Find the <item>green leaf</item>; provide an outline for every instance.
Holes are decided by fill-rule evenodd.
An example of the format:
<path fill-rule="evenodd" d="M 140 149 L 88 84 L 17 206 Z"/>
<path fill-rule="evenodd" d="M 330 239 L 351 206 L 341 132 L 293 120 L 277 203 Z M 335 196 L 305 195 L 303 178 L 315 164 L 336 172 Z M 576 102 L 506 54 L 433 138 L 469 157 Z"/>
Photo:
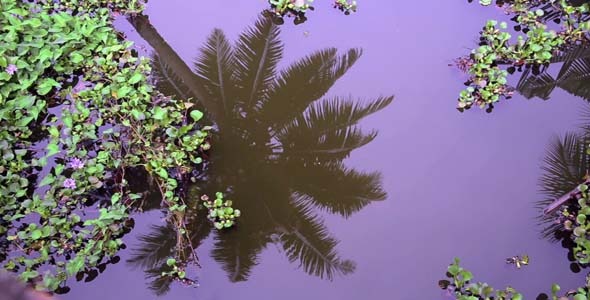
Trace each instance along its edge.
<path fill-rule="evenodd" d="M 54 143 L 49 143 L 46 148 L 48 151 L 47 155 L 48 157 L 56 154 L 60 152 L 59 147 L 58 145 Z"/>
<path fill-rule="evenodd" d="M 73 121 L 71 115 L 67 114 L 63 114 L 62 117 L 62 121 L 65 126 L 69 128 L 72 128 L 73 126 Z"/>
<path fill-rule="evenodd" d="M 523 295 L 519 293 L 517 293 L 512 296 L 512 300 L 521 300 L 523 299 Z"/>
<path fill-rule="evenodd" d="M 460 271 L 460 267 L 459 267 L 456 265 L 450 265 L 448 268 L 448 272 L 454 276 L 456 276 Z"/>
<path fill-rule="evenodd" d="M 53 176 L 54 175 L 50 173 L 46 175 L 39 184 L 39 187 L 45 186 L 51 184 L 55 181 L 55 177 Z"/>
<path fill-rule="evenodd" d="M 168 258 L 166 262 L 166 263 L 168 266 L 172 266 L 176 264 L 176 260 L 173 258 Z"/>
<path fill-rule="evenodd" d="M 19 96 L 14 100 L 16 103 L 16 108 L 22 109 L 31 107 L 34 103 L 35 101 L 35 97 L 31 95 L 21 95 L 23 96 Z"/>
<path fill-rule="evenodd" d="M 584 184 L 582 184 L 578 186 L 578 190 L 582 192 L 584 192 L 588 190 L 588 186 Z"/>
<path fill-rule="evenodd" d="M 38 54 L 37 59 L 42 62 L 52 58 L 53 57 L 53 53 L 49 48 L 45 47 L 46 48 L 41 49 L 40 53 Z"/>
<path fill-rule="evenodd" d="M 113 205 L 117 204 L 120 200 L 121 199 L 121 195 L 120 193 L 116 193 L 112 195 L 111 200 L 111 204 Z"/>
<path fill-rule="evenodd" d="M 57 127 L 52 126 L 48 128 L 48 130 L 50 134 L 50 136 L 54 138 L 58 138 L 59 136 L 59 129 L 58 131 Z"/>
<path fill-rule="evenodd" d="M 45 95 L 49 93 L 52 89 L 53 87 L 57 87 L 61 85 L 60 84 L 52 78 L 46 78 L 42 80 L 41 81 L 37 87 L 37 93 L 40 95 Z"/>
<path fill-rule="evenodd" d="M 33 240 L 37 240 L 42 237 L 42 231 L 38 229 L 36 229 L 31 232 L 31 237 Z"/>
<path fill-rule="evenodd" d="M 144 120 L 145 118 L 145 114 L 142 112 L 136 109 L 133 109 L 131 112 L 133 116 L 136 120 Z"/>
<path fill-rule="evenodd" d="M 37 27 L 41 26 L 42 24 L 41 20 L 40 20 L 37 18 L 33 18 L 29 19 L 26 23 L 32 27 L 36 28 Z"/>
<path fill-rule="evenodd" d="M 162 120 L 166 117 L 167 113 L 167 110 L 164 108 L 159 107 L 155 107 L 153 110 L 152 115 L 153 118 L 157 120 Z"/>
<path fill-rule="evenodd" d="M 117 99 L 125 97 L 128 93 L 132 91 L 131 87 L 130 87 L 126 85 L 119 88 L 116 93 L 117 95 Z"/>
<path fill-rule="evenodd" d="M 190 114 L 191 118 L 196 122 L 200 120 L 203 116 L 204 115 L 201 111 L 197 110 L 194 110 L 190 112 Z"/>
<path fill-rule="evenodd" d="M 573 232 L 575 236 L 580 237 L 584 236 L 586 234 L 586 230 L 584 228 L 580 227 L 576 227 Z"/>
<path fill-rule="evenodd" d="M 167 169 L 161 168 L 156 171 L 159 176 L 163 178 L 168 178 L 168 174 L 166 170 Z"/>
<path fill-rule="evenodd" d="M 36 271 L 24 271 L 20 276 L 20 278 L 24 281 L 30 281 L 28 280 L 33 279 L 39 276 L 39 273 Z"/>
<path fill-rule="evenodd" d="M 73 260 L 69 261 L 66 265 L 66 271 L 68 275 L 69 276 L 73 276 L 79 272 L 81 271 L 84 266 L 85 262 L 85 257 L 82 255 L 78 254 Z"/>
<path fill-rule="evenodd" d="M 133 84 L 138 83 L 141 79 L 142 81 L 143 75 L 140 73 L 136 72 L 129 80 L 128 82 L 131 84 Z"/>
<path fill-rule="evenodd" d="M 84 56 L 77 52 L 72 52 L 70 55 L 70 59 L 74 64 L 78 64 L 84 60 Z"/>
<path fill-rule="evenodd" d="M 472 273 L 468 271 L 464 270 L 465 271 L 461 271 L 461 275 L 464 281 L 468 281 L 472 279 L 473 277 Z"/>

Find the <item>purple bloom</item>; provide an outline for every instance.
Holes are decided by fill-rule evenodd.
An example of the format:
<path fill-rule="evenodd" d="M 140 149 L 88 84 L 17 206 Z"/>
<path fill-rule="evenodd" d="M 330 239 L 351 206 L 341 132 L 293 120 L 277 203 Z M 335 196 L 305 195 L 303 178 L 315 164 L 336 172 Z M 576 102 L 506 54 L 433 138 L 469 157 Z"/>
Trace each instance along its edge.
<path fill-rule="evenodd" d="M 72 158 L 69 163 L 69 167 L 75 169 L 80 169 L 84 168 L 84 162 L 83 162 L 78 158 Z"/>
<path fill-rule="evenodd" d="M 18 69 L 16 65 L 12 64 L 11 64 L 6 67 L 6 72 L 11 75 L 13 75 Z"/>
<path fill-rule="evenodd" d="M 63 185 L 65 188 L 74 189 L 76 188 L 76 181 L 73 179 L 71 178 L 69 178 L 65 180 Z"/>

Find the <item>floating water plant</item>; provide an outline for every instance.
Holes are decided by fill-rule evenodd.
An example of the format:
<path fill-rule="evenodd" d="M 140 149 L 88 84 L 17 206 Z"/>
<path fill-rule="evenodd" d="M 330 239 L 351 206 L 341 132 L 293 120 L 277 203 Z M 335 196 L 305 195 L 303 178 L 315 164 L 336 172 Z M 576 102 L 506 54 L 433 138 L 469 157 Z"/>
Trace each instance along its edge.
<path fill-rule="evenodd" d="M 306 13 L 309 10 L 314 10 L 314 7 L 312 6 L 313 0 L 268 0 L 271 8 L 265 12 L 267 16 L 272 18 L 275 23 L 280 25 L 284 23 L 284 17 L 294 17 L 294 24 L 301 24 L 307 20 Z M 357 10 L 357 5 L 356 1 L 342 0 L 334 0 L 334 7 L 347 15 Z"/>
<path fill-rule="evenodd" d="M 232 206 L 233 202 L 230 200 L 224 200 L 222 192 L 218 192 L 215 199 L 211 199 L 206 195 L 201 196 L 201 200 L 203 201 L 203 206 L 208 209 L 208 217 L 213 223 L 215 228 L 220 229 L 232 227 L 235 223 L 236 218 L 240 217 L 241 213 L 239 209 L 233 209 Z"/>
<path fill-rule="evenodd" d="M 141 211 L 147 193 L 133 191 L 129 181 L 138 174 L 147 174 L 151 185 L 158 193 L 167 216 L 179 237 L 187 234 L 184 221 L 186 205 L 182 191 L 191 171 L 202 163 L 201 147 L 208 135 L 208 127 L 197 124 L 205 116 L 190 103 L 166 97 L 156 91 L 148 80 L 151 70 L 148 59 L 138 57 L 132 46 L 112 25 L 112 13 L 137 14 L 144 5 L 139 1 L 38 1 L 2 0 L 0 8 L 0 136 L 0 263 L 4 269 L 18 274 L 21 279 L 51 291 L 67 292 L 66 279 L 91 281 L 110 264 L 119 262 L 118 251 L 126 247 L 121 238 L 133 228 L 132 212 Z"/>
<path fill-rule="evenodd" d="M 497 0 L 496 5 L 504 9 L 506 13 L 513 16 L 511 20 L 515 22 L 514 30 L 523 33 L 514 37 L 507 31 L 507 22 L 488 21 L 481 32 L 479 47 L 473 50 L 470 55 L 456 59 L 456 65 L 468 74 L 469 78 L 465 83 L 466 87 L 460 94 L 457 108 L 462 111 L 475 105 L 490 112 L 502 98 L 510 99 L 515 89 L 508 85 L 507 75 L 517 71 L 530 70 L 536 75 L 544 71 L 550 63 L 560 61 L 560 54 L 574 46 L 587 45 L 590 40 L 588 34 L 590 26 L 588 13 L 590 9 L 590 4 L 584 3 L 575 6 L 564 0 L 556 1 L 526 1 L 522 0 L 508 1 Z M 551 20 L 560 24 L 556 30 L 550 28 L 546 23 Z M 479 1 L 483 5 L 490 5 L 493 1 Z"/>

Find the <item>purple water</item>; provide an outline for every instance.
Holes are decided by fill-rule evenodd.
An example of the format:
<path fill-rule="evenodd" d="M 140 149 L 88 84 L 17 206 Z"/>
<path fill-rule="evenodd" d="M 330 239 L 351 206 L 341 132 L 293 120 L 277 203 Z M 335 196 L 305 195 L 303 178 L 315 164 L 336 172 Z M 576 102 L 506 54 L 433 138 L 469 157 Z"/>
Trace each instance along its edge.
<path fill-rule="evenodd" d="M 337 248 L 340 256 L 355 261 L 358 269 L 352 274 L 327 281 L 308 275 L 271 244 L 261 254 L 259 263 L 245 282 L 231 283 L 225 271 L 209 256 L 213 241 L 209 239 L 198 251 L 202 267 L 199 273 L 200 287 L 195 289 L 175 285 L 162 299 L 193 299 L 206 300 L 229 299 L 400 299 L 442 299 L 443 292 L 436 286 L 454 256 L 461 257 L 463 266 L 471 270 L 477 279 L 500 288 L 510 284 L 531 300 L 540 292 L 548 292 L 552 283 L 557 282 L 564 288 L 572 288 L 583 284 L 582 276 L 570 273 L 564 251 L 559 245 L 540 239 L 534 202 L 542 197 L 537 193 L 541 162 L 551 138 L 576 127 L 582 101 L 561 91 L 554 91 L 551 101 L 525 100 L 519 96 L 498 105 L 491 115 L 475 109 L 462 114 L 455 110 L 456 98 L 464 80 L 463 74 L 448 66 L 455 57 L 465 54 L 474 46 L 478 31 L 488 18 L 502 18 L 502 12 L 493 8 L 483 8 L 465 1 L 360 1 L 358 13 L 345 17 L 330 7 L 329 1 L 318 1 L 316 11 L 309 14 L 309 22 L 295 27 L 289 21 L 281 28 L 285 52 L 280 68 L 314 51 L 333 46 L 342 51 L 352 47 L 363 47 L 364 55 L 327 95 L 350 95 L 368 99 L 393 93 L 396 97 L 393 104 L 362 122 L 362 128 L 380 130 L 376 140 L 352 154 L 346 165 L 362 170 L 381 172 L 388 200 L 370 205 L 346 220 L 338 216 L 327 216 L 326 221 L 331 233 L 341 241 Z M 252 25 L 267 4 L 265 0 L 215 1 L 151 0 L 147 12 L 153 25 L 184 60 L 191 65 L 199 47 L 214 28 L 221 28 L 233 42 L 243 29 Z M 134 270 L 124 263 L 109 268 L 92 283 L 72 285 L 72 291 L 60 299 L 156 299 L 147 287 L 141 270 Z M 137 231 L 124 240 L 134 246 L 137 234 L 145 233 L 149 224 L 160 224 L 158 213 L 149 213 L 137 218 Z M 524 253 L 530 254 L 531 264 L 519 270 L 503 263 L 506 257 Z M 120 26 L 139 44 L 148 45 L 135 35 L 128 24 L 121 22 Z"/>

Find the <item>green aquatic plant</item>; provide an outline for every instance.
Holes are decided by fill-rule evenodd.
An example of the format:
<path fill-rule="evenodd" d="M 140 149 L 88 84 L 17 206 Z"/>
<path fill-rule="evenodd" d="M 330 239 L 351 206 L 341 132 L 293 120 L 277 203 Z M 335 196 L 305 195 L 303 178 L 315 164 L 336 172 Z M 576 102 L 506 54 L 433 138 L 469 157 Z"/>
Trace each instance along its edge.
<path fill-rule="evenodd" d="M 586 268 L 590 263 L 590 235 L 587 233 L 590 232 L 590 209 L 588 192 L 588 180 L 578 186 L 577 189 L 569 193 L 570 201 L 562 210 L 558 212 L 557 221 L 563 229 L 562 238 L 568 238 L 572 240 L 571 250 L 571 254 L 579 265 Z"/>
<path fill-rule="evenodd" d="M 498 101 L 502 98 L 510 98 L 515 90 L 507 84 L 508 74 L 529 69 L 536 75 L 545 70 L 554 57 L 558 56 L 572 48 L 587 45 L 590 40 L 588 34 L 590 27 L 589 14 L 590 4 L 586 3 L 575 6 L 564 0 L 523 1 L 525 0 L 503 1 L 497 0 L 496 4 L 504 9 L 509 14 L 513 16 L 511 20 L 515 22 L 514 30 L 523 32 L 514 39 L 507 29 L 507 22 L 488 21 L 481 32 L 479 48 L 473 50 L 470 55 L 457 59 L 456 65 L 468 74 L 469 78 L 466 83 L 467 87 L 460 94 L 458 105 L 458 109 L 462 111 L 474 105 L 485 108 L 490 112 Z M 550 19 L 560 24 L 556 30 L 546 24 Z M 483 5 L 490 5 L 492 1 L 479 1 Z"/>
<path fill-rule="evenodd" d="M 502 290 L 495 289 L 486 283 L 478 282 L 473 283 L 473 274 L 459 265 L 460 261 L 457 257 L 448 267 L 446 275 L 448 279 L 440 280 L 439 287 L 458 300 L 520 300 L 524 299 L 523 295 L 510 286 Z M 559 285 L 553 284 L 551 288 L 551 300 L 558 300 L 568 299 L 577 300 L 587 300 L 590 295 L 590 277 L 587 277 L 585 286 L 577 289 L 568 291 L 564 294 L 558 295 L 561 289 Z M 546 300 L 550 299 L 546 293 L 540 293 L 536 299 L 542 300 Z"/>
<path fill-rule="evenodd" d="M 267 16 L 271 17 L 276 24 L 280 25 L 284 23 L 284 17 L 294 17 L 294 24 L 300 24 L 307 21 L 306 12 L 310 10 L 314 10 L 314 6 L 312 6 L 313 0 L 268 0 L 271 8 L 265 11 Z M 334 0 L 333 7 L 341 11 L 347 15 L 357 10 L 357 4 L 355 0 L 351 1 L 347 0 Z"/>
<path fill-rule="evenodd" d="M 232 200 L 224 200 L 222 192 L 218 192 L 215 199 L 211 199 L 206 195 L 201 196 L 202 204 L 204 207 L 208 209 L 208 217 L 213 223 L 215 228 L 220 229 L 231 227 L 234 223 L 236 218 L 240 217 L 241 213 L 240 210 L 232 208 Z"/>
<path fill-rule="evenodd" d="M 131 14 L 140 13 L 141 1 L 87 1 L 76 7 L 77 1 L 34 1 L 0 0 L 0 217 L 0 261 L 5 269 L 19 274 L 22 279 L 52 291 L 65 292 L 67 278 L 91 280 L 109 264 L 118 262 L 117 250 L 125 247 L 121 237 L 134 226 L 129 214 L 141 208 L 146 195 L 133 190 L 129 183 L 139 172 L 148 174 L 149 182 L 159 193 L 162 206 L 177 236 L 188 236 L 185 224 L 187 204 L 184 200 L 184 187 L 192 171 L 202 163 L 202 147 L 210 129 L 197 123 L 204 115 L 190 103 L 165 96 L 153 89 L 149 59 L 138 57 L 131 44 L 112 25 L 112 12 Z"/>
<path fill-rule="evenodd" d="M 470 300 L 487 299 L 506 300 L 510 299 L 515 300 L 519 300 L 524 299 L 522 295 L 512 288 L 508 287 L 503 290 L 497 290 L 485 283 L 480 282 L 472 283 L 474 277 L 472 273 L 459 265 L 460 261 L 458 258 L 455 258 L 452 264 L 448 266 L 446 275 L 448 279 L 442 280 L 439 281 L 439 287 L 446 290 L 458 300 Z"/>
<path fill-rule="evenodd" d="M 548 198 L 537 203 L 538 208 L 542 209 L 541 222 L 546 225 L 542 232 L 543 236 L 554 241 L 561 241 L 561 245 L 568 250 L 567 258 L 571 262 L 570 268 L 575 274 L 590 266 L 590 204 L 588 173 L 588 158 L 590 154 L 587 144 L 587 134 L 570 133 L 561 139 L 557 139 L 551 146 L 545 160 L 544 173 L 541 179 L 541 190 Z M 459 259 L 455 260 L 448 268 L 447 279 L 439 281 L 439 286 L 458 299 L 522 299 L 522 295 L 510 287 L 503 290 L 497 291 L 485 283 L 473 283 L 471 273 L 459 266 Z M 590 274 L 588 274 L 585 283 L 582 287 L 569 291 L 559 296 L 560 287 L 555 283 L 551 290 L 551 299 L 555 300 L 568 299 L 581 300 L 590 298 Z M 536 299 L 550 299 L 547 294 L 541 293 Z M 509 263 L 515 262 L 519 257 L 509 258 Z M 585 178 L 584 183 L 578 183 Z"/>

